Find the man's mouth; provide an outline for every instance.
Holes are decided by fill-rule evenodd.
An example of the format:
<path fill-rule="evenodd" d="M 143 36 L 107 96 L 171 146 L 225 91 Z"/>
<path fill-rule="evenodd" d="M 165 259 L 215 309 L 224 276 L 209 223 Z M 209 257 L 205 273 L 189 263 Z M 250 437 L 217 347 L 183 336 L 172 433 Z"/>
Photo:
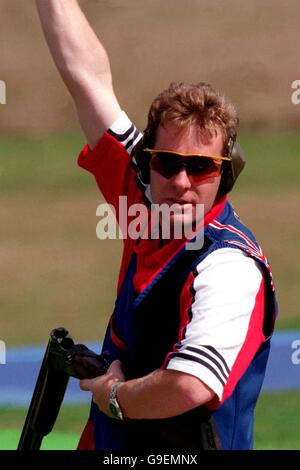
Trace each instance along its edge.
<path fill-rule="evenodd" d="M 174 204 L 183 205 L 187 205 L 194 204 L 190 201 L 185 200 L 181 199 L 169 198 L 166 200 L 167 203 L 171 205 Z"/>

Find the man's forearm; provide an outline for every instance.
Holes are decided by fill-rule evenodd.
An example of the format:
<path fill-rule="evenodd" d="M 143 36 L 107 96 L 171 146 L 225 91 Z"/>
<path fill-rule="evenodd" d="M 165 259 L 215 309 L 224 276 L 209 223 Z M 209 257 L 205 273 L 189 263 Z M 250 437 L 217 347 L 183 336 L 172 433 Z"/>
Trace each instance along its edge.
<path fill-rule="evenodd" d="M 39 14 L 46 40 L 55 63 L 76 104 L 82 126 L 90 141 L 94 144 L 96 137 L 112 123 L 120 111 L 119 105 L 113 93 L 111 73 L 109 61 L 105 50 L 83 14 L 76 0 L 36 0 Z"/>
<path fill-rule="evenodd" d="M 215 396 L 214 392 L 200 380 L 197 377 L 178 371 L 159 369 L 141 378 L 125 381 L 121 368 L 121 363 L 118 361 L 114 361 L 105 375 L 89 380 L 86 379 L 81 381 L 81 386 L 82 390 L 93 392 L 93 399 L 103 412 L 110 416 L 109 403 L 109 395 L 113 385 L 117 381 L 121 381 L 122 383 L 117 392 L 117 398 L 125 417 L 132 419 L 155 419 L 172 417 L 183 413 L 208 402 Z"/>
<path fill-rule="evenodd" d="M 50 50 L 57 67 L 70 87 L 74 84 L 76 85 L 74 92 L 77 93 L 78 89 L 77 84 L 86 76 L 91 77 L 98 77 L 99 82 L 102 82 L 103 86 L 111 86 L 111 75 L 109 61 L 105 50 L 87 21 L 76 0 L 36 0 L 39 14 L 43 30 Z"/>
<path fill-rule="evenodd" d="M 206 385 L 197 378 L 180 372 L 160 369 L 142 378 L 125 382 L 121 386 L 118 391 L 118 400 L 126 416 L 132 419 L 153 419 L 166 418 L 178 415 L 204 404 L 211 400 L 215 394 Z"/>

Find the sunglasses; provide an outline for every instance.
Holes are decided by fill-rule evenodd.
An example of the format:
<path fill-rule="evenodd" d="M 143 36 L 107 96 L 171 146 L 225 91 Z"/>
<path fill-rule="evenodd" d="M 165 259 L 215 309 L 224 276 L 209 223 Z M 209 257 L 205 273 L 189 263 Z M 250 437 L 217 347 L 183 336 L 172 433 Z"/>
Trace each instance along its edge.
<path fill-rule="evenodd" d="M 229 157 L 205 155 L 203 154 L 185 154 L 169 150 L 147 149 L 149 148 L 143 150 L 149 153 L 152 157 L 150 161 L 150 167 L 164 177 L 169 179 L 183 169 L 185 169 L 188 176 L 192 178 L 196 182 L 209 178 L 214 177 L 220 174 L 220 167 L 217 162 L 225 160 L 230 161 Z"/>

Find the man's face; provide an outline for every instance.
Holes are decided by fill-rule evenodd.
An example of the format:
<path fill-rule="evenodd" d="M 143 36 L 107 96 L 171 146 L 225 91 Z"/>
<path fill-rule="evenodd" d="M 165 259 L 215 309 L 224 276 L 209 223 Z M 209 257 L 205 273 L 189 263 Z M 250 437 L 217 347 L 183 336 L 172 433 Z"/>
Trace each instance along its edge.
<path fill-rule="evenodd" d="M 208 213 L 212 207 L 216 198 L 221 178 L 220 173 L 211 177 L 205 178 L 197 182 L 192 177 L 188 175 L 185 168 L 181 168 L 177 174 L 175 174 L 168 179 L 153 169 L 151 167 L 150 172 L 150 186 L 153 203 L 160 205 L 164 203 L 170 206 L 174 204 L 180 204 L 182 212 L 189 215 L 183 216 L 179 213 L 172 216 L 174 223 L 194 222 L 196 217 L 196 204 L 204 204 L 204 215 Z M 211 138 L 203 138 L 197 129 L 193 126 L 191 129 L 178 131 L 172 124 L 158 127 L 154 148 L 161 150 L 171 150 L 186 154 L 201 154 L 218 156 L 222 156 L 223 144 L 223 140 L 221 132 L 214 133 Z M 221 169 L 221 161 L 216 163 Z"/>

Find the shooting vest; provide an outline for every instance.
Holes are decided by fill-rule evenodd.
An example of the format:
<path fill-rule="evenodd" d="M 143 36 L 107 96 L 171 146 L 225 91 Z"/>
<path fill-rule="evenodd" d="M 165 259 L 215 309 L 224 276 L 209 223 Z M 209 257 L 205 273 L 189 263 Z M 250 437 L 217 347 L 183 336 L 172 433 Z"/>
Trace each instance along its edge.
<path fill-rule="evenodd" d="M 102 351 L 109 351 L 110 361 L 117 359 L 121 360 L 126 378 L 131 379 L 141 377 L 161 367 L 166 357 L 178 340 L 180 320 L 180 296 L 183 286 L 191 272 L 195 272 L 196 266 L 206 257 L 215 250 L 228 247 L 241 250 L 260 263 L 265 279 L 265 311 L 263 332 L 266 339 L 258 350 L 249 367 L 239 381 L 230 397 L 214 410 L 201 406 L 181 415 L 165 419 L 119 421 L 105 416 L 93 402 L 91 406 L 90 420 L 93 425 L 93 436 L 95 448 L 99 450 L 113 451 L 124 450 L 146 451 L 155 450 L 212 449 L 216 448 L 231 449 L 251 449 L 253 442 L 253 411 L 263 382 L 270 345 L 270 339 L 276 313 L 276 303 L 271 271 L 267 261 L 253 235 L 239 220 L 228 201 L 222 213 L 204 229 L 204 246 L 199 250 L 186 250 L 184 246 L 139 295 L 133 287 L 133 278 L 136 271 L 136 254 L 133 252 L 123 283 L 119 291 L 111 321 L 107 329 Z"/>

